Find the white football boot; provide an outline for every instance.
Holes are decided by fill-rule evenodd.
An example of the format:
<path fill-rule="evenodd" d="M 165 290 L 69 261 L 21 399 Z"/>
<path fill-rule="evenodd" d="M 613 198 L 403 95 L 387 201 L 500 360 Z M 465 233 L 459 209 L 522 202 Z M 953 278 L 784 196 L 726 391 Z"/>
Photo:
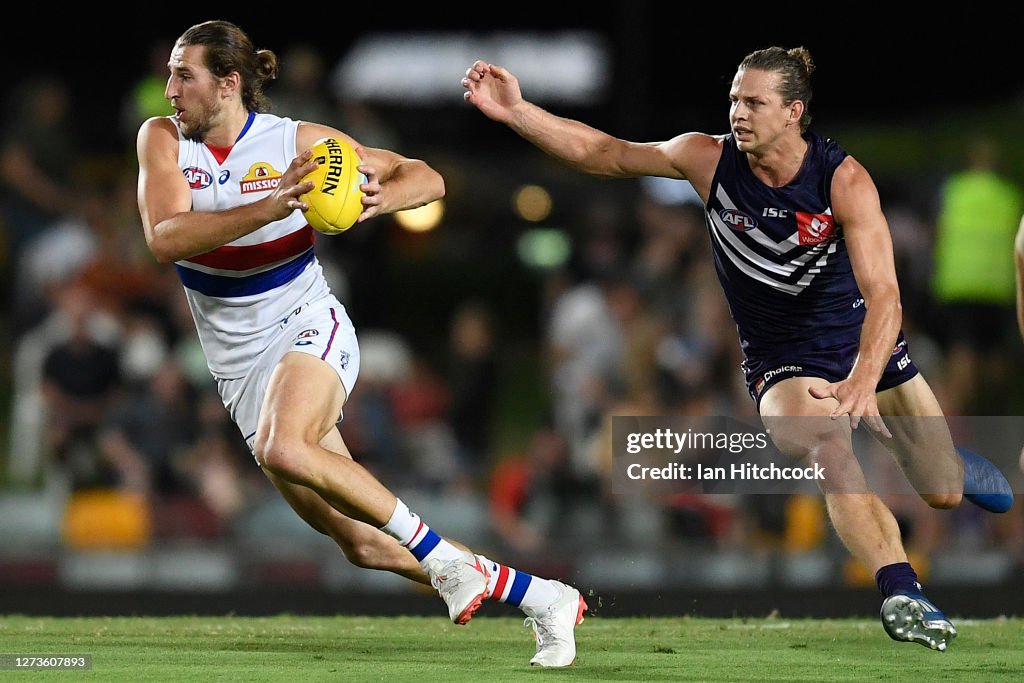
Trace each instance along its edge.
<path fill-rule="evenodd" d="M 435 559 L 428 563 L 427 571 L 432 584 L 448 607 L 451 620 L 456 624 L 463 625 L 467 624 L 489 594 L 487 588 L 489 573 L 477 557 L 467 553 L 463 557 L 445 562 Z"/>
<path fill-rule="evenodd" d="M 576 649 L 574 630 L 577 625 L 583 622 L 587 604 L 578 590 L 561 582 L 552 580 L 559 593 L 559 597 L 545 610 L 532 614 L 527 610 L 528 617 L 524 622 L 524 626 L 531 626 L 534 632 L 537 649 L 535 655 L 529 663 L 534 666 L 551 667 L 566 667 L 572 665 L 576 657 Z"/>

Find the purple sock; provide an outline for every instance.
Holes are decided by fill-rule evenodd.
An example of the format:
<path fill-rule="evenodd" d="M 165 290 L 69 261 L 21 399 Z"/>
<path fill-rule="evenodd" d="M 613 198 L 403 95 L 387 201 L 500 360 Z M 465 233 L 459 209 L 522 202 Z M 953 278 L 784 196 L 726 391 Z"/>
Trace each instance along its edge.
<path fill-rule="evenodd" d="M 915 571 L 909 563 L 902 562 L 887 565 L 880 568 L 876 573 L 875 577 L 878 588 L 886 598 L 898 593 L 920 595 L 922 589 Z"/>

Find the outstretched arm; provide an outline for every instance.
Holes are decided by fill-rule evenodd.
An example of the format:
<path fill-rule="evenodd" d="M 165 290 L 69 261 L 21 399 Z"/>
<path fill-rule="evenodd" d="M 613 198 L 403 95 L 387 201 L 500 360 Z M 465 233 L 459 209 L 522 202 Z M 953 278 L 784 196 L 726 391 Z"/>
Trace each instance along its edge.
<path fill-rule="evenodd" d="M 704 159 L 693 147 L 708 151 L 718 144 L 712 137 L 699 134 L 683 135 L 666 142 L 639 143 L 622 140 L 578 121 L 557 116 L 524 99 L 517 78 L 505 68 L 477 60 L 467 71 L 461 83 L 465 89 L 464 98 L 491 119 L 507 125 L 518 134 L 548 154 L 585 173 L 606 177 L 660 176 L 679 179 L 690 179 L 700 175 L 700 167 L 692 165 Z"/>
<path fill-rule="evenodd" d="M 366 176 L 366 182 L 360 186 L 364 194 L 362 200 L 364 209 L 356 221 L 361 222 L 374 216 L 419 207 L 441 198 L 445 195 L 444 177 L 422 160 L 407 158 L 390 150 L 360 146 L 358 142 L 336 129 L 319 124 L 302 123 L 297 134 L 297 150 L 307 150 L 318 140 L 324 137 L 341 137 L 348 141 L 353 147 L 360 159 L 358 170 Z"/>

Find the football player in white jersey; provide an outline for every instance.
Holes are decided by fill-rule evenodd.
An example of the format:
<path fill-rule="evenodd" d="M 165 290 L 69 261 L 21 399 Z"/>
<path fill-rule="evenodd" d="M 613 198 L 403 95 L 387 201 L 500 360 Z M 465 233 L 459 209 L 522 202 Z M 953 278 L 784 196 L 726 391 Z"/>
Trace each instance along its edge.
<path fill-rule="evenodd" d="M 438 535 L 350 455 L 337 426 L 358 372 L 359 354 L 353 326 L 340 302 L 330 293 L 313 250 L 312 231 L 303 218 L 301 196 L 313 186 L 301 179 L 316 166 L 309 149 L 320 138 L 333 136 L 348 139 L 361 158 L 363 208 L 357 222 L 430 203 L 444 196 L 444 180 L 429 164 L 387 150 L 362 147 L 343 132 L 316 123 L 291 121 L 268 113 L 262 85 L 277 74 L 276 56 L 270 50 L 257 50 L 241 28 L 220 20 L 193 25 L 176 40 L 170 56 L 166 94 L 176 114 L 147 120 L 140 128 L 137 145 L 139 164 L 138 201 L 147 242 L 157 261 L 176 263 L 208 361 L 225 404 L 253 452 L 256 461 L 296 512 L 313 528 L 331 537 L 356 566 L 391 571 L 437 588 L 454 623 L 466 624 L 487 596 L 521 607 L 537 634 L 537 650 L 531 665 L 565 667 L 575 660 L 574 630 L 587 606 L 576 588 L 500 565 Z"/>

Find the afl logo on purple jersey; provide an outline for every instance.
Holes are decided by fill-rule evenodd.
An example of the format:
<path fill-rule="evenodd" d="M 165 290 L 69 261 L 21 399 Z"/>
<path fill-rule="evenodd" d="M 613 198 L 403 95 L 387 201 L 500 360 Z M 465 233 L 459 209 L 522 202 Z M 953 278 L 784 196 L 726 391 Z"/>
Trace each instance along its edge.
<path fill-rule="evenodd" d="M 212 175 L 204 169 L 195 166 L 183 169 L 183 173 L 191 189 L 196 190 L 204 189 L 208 187 L 212 184 Z"/>
<path fill-rule="evenodd" d="M 746 232 L 758 226 L 756 220 L 747 214 L 737 209 L 728 208 L 720 210 L 720 219 L 735 231 Z"/>

